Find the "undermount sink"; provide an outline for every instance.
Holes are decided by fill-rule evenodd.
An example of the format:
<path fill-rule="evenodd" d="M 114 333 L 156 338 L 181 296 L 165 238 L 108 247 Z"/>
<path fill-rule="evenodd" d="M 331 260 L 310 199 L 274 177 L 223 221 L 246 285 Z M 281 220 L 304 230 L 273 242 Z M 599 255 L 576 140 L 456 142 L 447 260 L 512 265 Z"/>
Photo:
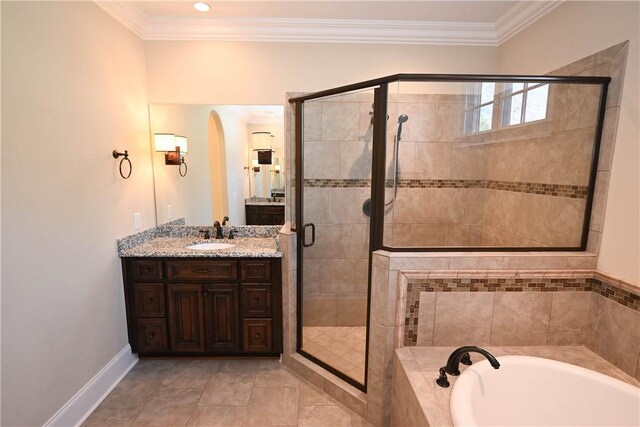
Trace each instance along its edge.
<path fill-rule="evenodd" d="M 207 243 L 203 243 L 195 244 L 187 246 L 188 249 L 197 250 L 216 250 L 227 249 L 235 246 L 234 244 L 218 242 L 209 242 Z"/>

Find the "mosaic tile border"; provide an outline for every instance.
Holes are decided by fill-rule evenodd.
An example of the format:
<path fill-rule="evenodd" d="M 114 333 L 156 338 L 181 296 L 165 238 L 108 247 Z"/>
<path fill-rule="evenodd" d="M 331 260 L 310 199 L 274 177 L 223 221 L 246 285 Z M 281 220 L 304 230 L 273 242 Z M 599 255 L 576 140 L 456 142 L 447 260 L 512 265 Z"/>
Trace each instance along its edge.
<path fill-rule="evenodd" d="M 579 199 L 586 199 L 588 192 L 588 186 L 518 182 L 483 180 L 452 180 L 436 179 L 430 180 L 400 179 L 398 182 L 398 188 L 449 188 L 464 189 L 468 188 L 481 189 L 488 189 L 513 192 Z M 305 179 L 304 182 L 305 187 L 312 188 L 369 188 L 371 185 L 371 180 L 367 179 Z M 393 181 L 387 180 L 384 185 L 389 188 L 393 185 Z"/>
<path fill-rule="evenodd" d="M 595 292 L 611 300 L 634 310 L 640 312 L 640 295 L 628 291 L 594 278 L 548 278 L 536 277 L 534 278 L 434 278 L 410 279 L 407 284 L 406 303 L 404 322 L 403 341 L 403 346 L 415 346 L 417 342 L 417 332 L 419 315 L 420 293 L 425 292 L 568 292 Z"/>

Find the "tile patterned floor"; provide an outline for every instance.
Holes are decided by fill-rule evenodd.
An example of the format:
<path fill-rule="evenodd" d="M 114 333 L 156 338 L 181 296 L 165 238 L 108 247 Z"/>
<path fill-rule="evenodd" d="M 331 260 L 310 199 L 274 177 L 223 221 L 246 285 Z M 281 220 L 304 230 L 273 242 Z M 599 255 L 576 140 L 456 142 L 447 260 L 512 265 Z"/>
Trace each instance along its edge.
<path fill-rule="evenodd" d="M 84 426 L 300 426 L 321 426 L 325 427 L 344 426 L 372 426 L 359 416 L 281 365 L 277 359 L 175 359 L 141 359 L 84 423 Z"/>
<path fill-rule="evenodd" d="M 340 371 L 362 383 L 364 382 L 364 367 L 366 348 L 366 327 L 331 327 L 303 326 L 303 350 L 334 367 Z"/>

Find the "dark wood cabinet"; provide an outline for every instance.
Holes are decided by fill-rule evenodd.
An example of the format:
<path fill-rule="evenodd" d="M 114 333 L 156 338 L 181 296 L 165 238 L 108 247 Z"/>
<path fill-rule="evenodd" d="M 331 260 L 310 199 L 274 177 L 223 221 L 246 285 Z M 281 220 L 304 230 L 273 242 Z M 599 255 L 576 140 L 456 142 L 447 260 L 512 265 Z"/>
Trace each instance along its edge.
<path fill-rule="evenodd" d="M 222 259 L 217 258 L 123 258 L 123 269 L 129 338 L 133 351 L 143 355 L 243 355 L 248 354 L 273 355 L 282 353 L 281 273 L 281 261 L 277 258 Z"/>
<path fill-rule="evenodd" d="M 255 205 L 245 205 L 246 217 L 247 225 L 284 225 L 284 214 L 285 210 L 283 206 Z"/>

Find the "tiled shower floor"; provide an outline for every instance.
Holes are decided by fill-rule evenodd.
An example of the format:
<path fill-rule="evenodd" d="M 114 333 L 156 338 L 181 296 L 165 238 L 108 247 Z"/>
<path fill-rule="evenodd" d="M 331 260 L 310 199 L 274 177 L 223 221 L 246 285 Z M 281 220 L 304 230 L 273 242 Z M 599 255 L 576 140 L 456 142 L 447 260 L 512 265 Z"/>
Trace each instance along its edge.
<path fill-rule="evenodd" d="M 142 359 L 107 397 L 85 422 L 84 426 L 314 426 L 371 426 L 365 420 L 281 365 L 277 359 L 181 359 Z"/>
<path fill-rule="evenodd" d="M 362 383 L 364 382 L 364 367 L 366 347 L 366 326 L 350 327 L 337 326 L 335 327 L 303 326 L 303 350 L 342 372 L 354 379 Z"/>

